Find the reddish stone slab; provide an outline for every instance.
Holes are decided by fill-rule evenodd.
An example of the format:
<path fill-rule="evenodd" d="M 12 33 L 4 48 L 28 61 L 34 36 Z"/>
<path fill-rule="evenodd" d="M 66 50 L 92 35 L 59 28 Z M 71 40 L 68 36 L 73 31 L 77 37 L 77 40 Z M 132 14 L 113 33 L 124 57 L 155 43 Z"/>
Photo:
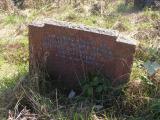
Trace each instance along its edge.
<path fill-rule="evenodd" d="M 71 87 L 77 86 L 80 80 L 85 79 L 87 73 L 92 73 L 99 72 L 111 79 L 113 84 L 117 84 L 126 82 L 129 79 L 133 60 L 133 56 L 135 51 L 136 43 L 134 40 L 125 38 L 121 36 L 118 32 L 109 30 L 96 28 L 86 27 L 82 25 L 75 25 L 70 23 L 53 21 L 54 22 L 46 21 L 48 22 L 34 23 L 29 26 L 29 35 L 30 57 L 30 71 L 32 74 L 35 72 L 34 66 L 39 66 L 46 69 L 51 78 L 58 83 Z"/>

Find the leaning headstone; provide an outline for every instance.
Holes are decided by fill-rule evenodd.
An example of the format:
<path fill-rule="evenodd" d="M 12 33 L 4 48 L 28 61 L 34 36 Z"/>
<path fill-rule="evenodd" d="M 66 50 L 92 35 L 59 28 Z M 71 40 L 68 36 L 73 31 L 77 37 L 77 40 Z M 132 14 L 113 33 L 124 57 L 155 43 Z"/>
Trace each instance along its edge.
<path fill-rule="evenodd" d="M 133 56 L 135 51 L 136 43 L 134 40 L 125 38 L 126 37 L 121 36 L 118 32 L 110 30 L 96 28 L 86 27 L 82 25 L 75 25 L 70 23 L 53 21 L 53 22 L 48 21 L 46 22 L 37 22 L 29 25 L 30 59 L 30 73 L 32 74 L 36 73 L 35 66 L 39 68 L 43 71 L 47 71 L 51 79 L 56 83 L 73 88 L 79 85 L 79 81 L 85 79 L 88 73 L 100 73 L 112 80 L 112 84 L 115 85 L 126 82 L 128 81 L 130 76 L 132 63 L 133 61 Z"/>

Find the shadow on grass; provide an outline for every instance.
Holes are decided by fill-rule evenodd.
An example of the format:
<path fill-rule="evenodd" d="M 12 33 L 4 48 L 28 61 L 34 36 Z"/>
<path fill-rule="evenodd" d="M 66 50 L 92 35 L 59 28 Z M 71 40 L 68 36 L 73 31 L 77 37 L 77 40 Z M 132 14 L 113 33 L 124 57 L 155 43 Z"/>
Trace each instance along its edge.
<path fill-rule="evenodd" d="M 9 109 L 14 110 L 20 111 L 26 106 L 28 110 L 38 115 L 39 119 L 46 119 L 44 120 L 55 119 L 69 120 L 71 119 L 75 120 L 80 119 L 78 120 L 94 119 L 94 117 L 108 119 L 116 119 L 123 120 L 121 119 L 138 120 L 149 120 L 154 118 L 158 120 L 159 118 L 159 112 L 160 102 L 156 102 L 157 98 L 154 97 L 157 95 L 157 86 L 155 82 L 154 85 L 151 85 L 143 81 L 144 83 L 138 86 L 132 82 L 123 86 L 115 87 L 109 86 L 106 90 L 108 91 L 98 94 L 98 97 L 94 95 L 89 95 L 85 96 L 82 94 L 76 95 L 74 98 L 70 99 L 66 96 L 69 94 L 64 94 L 61 89 L 57 89 L 53 84 L 52 89 L 43 95 L 42 95 L 37 92 L 32 91 L 26 81 L 29 81 L 29 78 L 26 77 L 19 80 L 19 81 L 16 85 L 16 87 L 8 88 L 1 97 L 5 101 L 3 105 L 4 110 L 0 111 L 5 119 L 9 110 Z M 148 100 L 152 98 L 155 100 Z M 98 77 L 98 83 L 100 78 Z M 146 94 L 149 97 L 145 97 Z M 92 77 L 92 79 L 94 78 L 96 77 Z M 44 90 L 43 88 L 40 89 Z M 99 82 L 98 85 L 99 88 Z"/>
<path fill-rule="evenodd" d="M 17 87 L 20 87 L 22 83 L 22 81 L 24 81 L 23 84 L 27 84 L 25 83 L 28 82 L 23 80 L 28 76 L 27 73 L 28 75 L 27 71 L 21 71 L 21 72 L 11 78 L 4 78 L 2 82 L 1 80 L 0 89 L 0 119 L 4 119 L 4 118 L 6 119 L 7 118 L 9 109 L 10 109 L 14 108 L 16 103 L 17 103 L 18 98 L 17 97 L 19 96 L 16 96 L 22 92 L 16 90 L 20 88 Z M 4 81 L 6 82 L 3 82 Z"/>
<path fill-rule="evenodd" d="M 133 3 L 129 3 L 127 6 L 125 3 L 120 3 L 122 4 L 117 5 L 117 9 L 115 10 L 117 13 L 126 14 L 137 13 L 141 11 L 142 9 L 143 11 L 143 7 L 135 7 Z"/>

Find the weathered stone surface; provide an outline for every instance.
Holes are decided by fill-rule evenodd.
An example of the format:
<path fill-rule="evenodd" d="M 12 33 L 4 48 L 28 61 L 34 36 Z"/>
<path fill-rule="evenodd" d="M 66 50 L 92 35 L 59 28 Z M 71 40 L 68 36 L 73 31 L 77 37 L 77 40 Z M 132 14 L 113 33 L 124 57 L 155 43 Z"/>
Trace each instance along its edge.
<path fill-rule="evenodd" d="M 34 66 L 41 66 L 41 68 L 46 68 L 47 71 L 52 79 L 58 83 L 71 87 L 75 87 L 79 82 L 79 80 L 85 79 L 87 73 L 92 73 L 99 72 L 111 79 L 113 84 L 115 85 L 120 83 L 125 82 L 129 79 L 133 59 L 133 55 L 135 51 L 136 43 L 134 40 L 125 38 L 120 36 L 118 32 L 109 30 L 101 29 L 97 29 L 80 25 L 79 26 L 64 22 L 59 22 L 55 21 L 51 22 L 47 21 L 48 22 L 42 22 L 38 23 L 38 22 L 29 25 L 30 59 L 30 72 L 34 74 Z"/>

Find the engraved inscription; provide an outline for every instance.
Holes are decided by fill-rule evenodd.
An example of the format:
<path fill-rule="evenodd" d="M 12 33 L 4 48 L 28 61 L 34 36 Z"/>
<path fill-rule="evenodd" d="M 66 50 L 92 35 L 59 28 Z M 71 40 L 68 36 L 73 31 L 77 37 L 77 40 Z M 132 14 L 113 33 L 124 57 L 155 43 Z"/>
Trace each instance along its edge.
<path fill-rule="evenodd" d="M 99 59 L 100 58 L 104 60 L 107 59 L 111 59 L 112 57 L 112 52 L 107 45 L 102 42 L 98 45 L 97 46 L 96 41 L 91 40 L 87 40 L 75 38 L 70 37 L 66 36 L 62 36 L 50 35 L 43 39 L 43 43 L 42 44 L 44 48 L 49 49 L 56 49 L 54 50 L 58 52 L 54 54 L 57 55 L 55 56 L 61 57 L 65 59 L 68 59 L 76 62 L 77 61 L 82 61 L 87 64 L 97 64 L 97 62 Z"/>

